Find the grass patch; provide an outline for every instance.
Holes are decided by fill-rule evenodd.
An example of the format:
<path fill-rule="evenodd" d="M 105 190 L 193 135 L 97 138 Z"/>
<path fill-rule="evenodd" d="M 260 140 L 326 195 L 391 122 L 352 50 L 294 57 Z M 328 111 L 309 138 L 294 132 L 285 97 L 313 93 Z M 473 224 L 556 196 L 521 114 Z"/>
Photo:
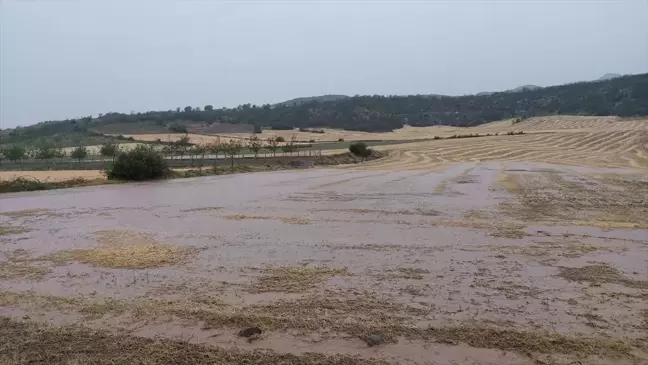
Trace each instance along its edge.
<path fill-rule="evenodd" d="M 0 180 L 0 193 L 7 193 L 18 192 L 47 190 L 85 186 L 91 186 L 107 184 L 109 182 L 104 179 L 93 179 L 77 178 L 61 181 L 42 181 L 35 178 L 17 177 L 11 180 Z"/>
<path fill-rule="evenodd" d="M 10 226 L 0 226 L 0 236 L 12 234 L 16 234 L 28 232 L 28 230 L 24 228 L 20 227 Z"/>
<path fill-rule="evenodd" d="M 348 269 L 343 268 L 310 267 L 302 266 L 297 266 L 293 267 L 287 267 L 269 268 L 264 270 L 264 275 L 260 278 L 258 282 L 249 287 L 249 291 L 254 293 L 271 292 L 283 292 L 292 293 L 301 292 L 312 288 L 331 277 L 338 275 L 349 275 Z"/>
<path fill-rule="evenodd" d="M 434 210 L 426 210 L 422 209 L 410 210 L 403 210 L 393 211 L 370 209 L 312 209 L 309 211 L 316 212 L 322 212 L 326 211 L 335 212 L 345 212 L 359 214 L 370 214 L 393 215 L 412 215 L 431 216 L 435 216 L 439 215 L 439 212 Z"/>
<path fill-rule="evenodd" d="M 605 356 L 610 358 L 631 357 L 632 346 L 623 341 L 604 337 L 590 337 L 582 335 L 569 336 L 547 331 L 527 331 L 500 328 L 478 323 L 422 328 L 417 326 L 418 321 L 411 315 L 426 315 L 430 310 L 408 307 L 388 299 L 369 294 L 352 297 L 313 296 L 290 301 L 279 301 L 271 304 L 236 307 L 215 303 L 177 302 L 148 300 L 136 301 L 102 300 L 98 298 L 40 296 L 33 293 L 14 293 L 0 292 L 0 305 L 11 306 L 26 304 L 65 310 L 75 310 L 91 317 L 101 314 L 121 315 L 128 312 L 140 320 L 159 319 L 163 314 L 204 323 L 207 328 L 258 326 L 265 331 L 295 329 L 310 333 L 314 331 L 344 333 L 362 338 L 379 332 L 388 341 L 394 341 L 399 337 L 449 343 L 464 343 L 474 347 L 499 349 L 524 353 L 556 353 Z M 4 332 L 0 341 L 14 341 L 15 336 L 7 336 Z M 80 347 L 71 346 L 56 346 L 72 349 L 79 354 Z M 17 351 L 11 346 L 5 346 L 7 351 Z M 42 346 L 30 346 L 41 352 Z M 0 331 L 6 331 L 7 325 L 0 326 Z M 0 354 L 9 353 L 1 350 Z"/>
<path fill-rule="evenodd" d="M 40 280 L 44 278 L 52 270 L 31 265 L 27 263 L 23 262 L 11 263 L 13 262 L 0 262 L 0 280 L 36 280 Z"/>
<path fill-rule="evenodd" d="M 305 225 L 311 223 L 309 220 L 297 217 L 285 217 L 263 216 L 251 216 L 239 214 L 237 215 L 230 215 L 222 216 L 223 219 L 234 220 L 278 220 L 284 223 Z"/>
<path fill-rule="evenodd" d="M 434 189 L 432 193 L 435 194 L 439 195 L 444 193 L 446 190 L 447 181 L 443 181 L 437 185 Z"/>
<path fill-rule="evenodd" d="M 512 194 L 519 194 L 522 190 L 522 186 L 519 175 L 508 173 L 500 170 L 499 179 L 499 185 L 505 189 L 508 192 Z"/>
<path fill-rule="evenodd" d="M 306 353 L 301 355 L 281 354 L 270 351 L 246 351 L 234 349 L 225 349 L 212 346 L 192 344 L 187 341 L 178 341 L 162 339 L 153 339 L 124 335 L 113 335 L 106 331 L 98 331 L 80 327 L 57 327 L 14 320 L 0 317 L 0 363 L 12 364 L 17 363 L 31 364 L 44 363 L 55 365 L 84 365 L 91 364 L 104 365 L 127 364 L 152 365 L 165 364 L 191 365 L 208 363 L 212 364 L 247 365 L 279 364 L 326 365 L 344 365 L 348 364 L 369 365 L 388 365 L 384 360 L 364 359 L 347 355 L 337 355 L 329 356 L 313 353 Z"/>
<path fill-rule="evenodd" d="M 397 271 L 401 274 L 399 278 L 410 279 L 416 279 L 418 280 L 423 279 L 423 274 L 429 274 L 430 272 L 431 271 L 425 269 L 419 268 L 398 268 Z"/>
<path fill-rule="evenodd" d="M 401 249 L 406 247 L 400 245 L 394 244 L 367 244 L 345 245 L 341 245 L 327 244 L 326 247 L 333 249 L 356 250 L 369 250 L 382 251 L 386 251 L 394 249 Z"/>
<path fill-rule="evenodd" d="M 17 211 L 6 212 L 0 213 L 0 215 L 9 217 L 14 218 L 20 218 L 38 216 L 57 214 L 52 211 L 53 210 L 41 208 L 36 209 L 29 209 Z"/>
<path fill-rule="evenodd" d="M 492 225 L 484 222 L 466 221 L 452 221 L 441 220 L 437 221 L 431 221 L 426 223 L 432 226 L 451 227 L 467 228 L 486 229 L 493 229 Z"/>
<path fill-rule="evenodd" d="M 593 284 L 611 283 L 618 284 L 628 287 L 643 289 L 648 289 L 648 281 L 631 280 L 625 277 L 615 268 L 606 264 L 602 264 L 598 265 L 590 265 L 578 268 L 566 267 L 561 267 L 558 276 L 570 281 L 585 282 L 589 282 Z"/>
<path fill-rule="evenodd" d="M 538 244 L 524 245 L 486 245 L 487 248 L 503 252 L 519 254 L 529 256 L 545 256 L 550 255 L 553 253 L 569 257 L 573 257 L 588 253 L 594 252 L 600 250 L 609 250 L 608 248 L 600 247 L 594 245 L 581 243 L 568 243 L 564 244 L 550 243 L 536 243 Z"/>
<path fill-rule="evenodd" d="M 180 247 L 169 244 L 157 242 L 151 235 L 143 233 L 126 231 L 100 231 L 96 233 L 100 247 L 75 249 L 57 252 L 43 258 L 52 261 L 62 263 L 70 261 L 76 261 L 100 267 L 115 268 L 142 269 L 166 266 L 176 264 L 185 260 L 192 250 L 186 247 Z"/>
<path fill-rule="evenodd" d="M 521 239 L 528 235 L 526 231 L 522 228 L 526 227 L 523 225 L 505 224 L 495 226 L 492 230 L 491 236 L 495 237 L 515 239 Z"/>
<path fill-rule="evenodd" d="M 216 211 L 222 209 L 222 207 L 201 207 L 203 208 L 198 208 L 184 209 L 180 211 L 184 213 L 193 212 L 205 212 Z"/>

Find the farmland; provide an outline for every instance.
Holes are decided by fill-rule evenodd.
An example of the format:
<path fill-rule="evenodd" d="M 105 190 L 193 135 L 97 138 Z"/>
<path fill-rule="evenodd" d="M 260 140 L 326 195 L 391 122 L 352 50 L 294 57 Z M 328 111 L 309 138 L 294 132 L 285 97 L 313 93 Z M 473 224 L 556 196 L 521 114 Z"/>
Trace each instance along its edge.
<path fill-rule="evenodd" d="M 427 127 L 405 136 L 406 131 L 362 136 L 355 131 L 330 140 L 418 140 L 408 143 L 373 146 L 390 153 L 387 157 L 361 164 L 299 171 L 278 171 L 0 195 L 0 313 L 2 317 L 0 363 L 141 363 L 142 355 L 151 363 L 194 363 L 206 360 L 238 364 L 292 363 L 309 364 L 462 364 L 639 364 L 648 362 L 648 313 L 645 305 L 648 295 L 648 120 L 599 117 L 543 117 L 516 123 L 503 121 L 471 128 Z M 240 330 L 257 326 L 261 333 L 252 337 L 238 336 Z M 468 133 L 481 134 L 478 138 L 431 139 Z M 523 135 L 505 135 L 521 129 Z"/>

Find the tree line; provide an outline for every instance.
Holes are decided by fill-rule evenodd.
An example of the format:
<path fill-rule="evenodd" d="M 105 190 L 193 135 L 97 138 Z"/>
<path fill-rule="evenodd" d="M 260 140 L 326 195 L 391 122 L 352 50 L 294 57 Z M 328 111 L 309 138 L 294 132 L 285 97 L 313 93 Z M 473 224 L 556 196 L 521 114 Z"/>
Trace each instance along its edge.
<path fill-rule="evenodd" d="M 194 144 L 187 134 L 176 141 L 168 142 L 156 141 L 148 146 L 166 157 L 179 156 L 183 158 L 187 156 L 195 157 L 200 155 L 203 159 L 208 155 L 217 155 L 222 154 L 233 160 L 246 148 L 257 158 L 260 152 L 265 149 L 276 156 L 278 150 L 288 154 L 300 148 L 313 145 L 311 144 L 305 145 L 299 142 L 294 134 L 288 142 L 283 136 L 272 136 L 264 140 L 254 134 L 246 139 L 231 139 L 227 141 L 222 140 L 218 137 L 206 144 Z M 0 164 L 4 159 L 17 163 L 27 159 L 46 161 L 68 157 L 81 161 L 87 158 L 90 154 L 87 146 L 80 145 L 73 148 L 68 154 L 64 149 L 47 145 L 43 145 L 33 149 L 27 149 L 20 145 L 15 144 L 0 148 Z M 118 142 L 109 141 L 99 146 L 99 154 L 104 157 L 115 157 L 124 152 Z"/>
<path fill-rule="evenodd" d="M 152 111 L 128 114 L 112 112 L 101 114 L 95 118 L 91 116 L 60 121 L 48 121 L 33 126 L 11 130 L 0 143 L 10 143 L 30 138 L 54 135 L 60 133 L 75 133 L 96 137 L 101 136 L 100 126 L 137 123 L 156 125 L 171 131 L 182 133 L 189 132 L 188 124 L 197 122 L 206 124 L 219 123 L 251 124 L 257 133 L 263 128 L 282 129 L 327 127 L 374 132 L 390 131 L 406 124 L 414 126 L 446 125 L 457 126 L 472 126 L 488 122 L 510 118 L 564 114 L 601 116 L 610 115 L 625 117 L 648 115 L 648 73 L 620 77 L 604 81 L 584 82 L 526 90 L 459 96 L 425 95 L 393 96 L 358 96 L 322 101 L 315 98 L 303 103 L 264 105 L 243 104 L 233 108 L 214 108 L 212 104 L 201 107 L 186 106 L 164 111 Z"/>

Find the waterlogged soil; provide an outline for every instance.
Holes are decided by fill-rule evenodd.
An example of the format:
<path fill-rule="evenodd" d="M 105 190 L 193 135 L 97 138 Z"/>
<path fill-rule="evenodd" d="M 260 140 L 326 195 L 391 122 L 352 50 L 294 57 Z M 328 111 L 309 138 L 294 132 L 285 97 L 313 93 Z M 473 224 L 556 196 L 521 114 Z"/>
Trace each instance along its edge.
<path fill-rule="evenodd" d="M 465 163 L 433 171 L 392 171 L 340 169 L 271 172 L 4 195 L 0 199 L 0 227 L 13 227 L 0 236 L 0 316 L 61 326 L 76 324 L 137 337 L 164 338 L 237 350 L 265 349 L 299 355 L 311 352 L 416 364 L 568 364 L 578 360 L 593 364 L 628 364 L 648 362 L 648 180 L 642 171 L 590 169 L 545 164 Z M 593 349 L 606 346 L 554 346 L 551 338 L 618 340 L 631 350 L 614 352 Z M 235 335 L 247 325 L 259 325 L 264 334 L 253 341 Z M 501 331 L 524 334 L 530 343 L 509 340 Z M 502 336 L 501 341 L 483 340 L 483 332 Z M 380 340 L 375 345 L 366 339 L 372 335 Z"/>

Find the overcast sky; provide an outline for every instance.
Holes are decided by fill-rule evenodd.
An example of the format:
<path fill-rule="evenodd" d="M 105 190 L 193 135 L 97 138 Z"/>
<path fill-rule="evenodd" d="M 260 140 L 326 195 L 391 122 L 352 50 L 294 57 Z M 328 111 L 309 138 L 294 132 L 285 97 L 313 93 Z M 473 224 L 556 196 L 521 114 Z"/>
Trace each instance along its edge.
<path fill-rule="evenodd" d="M 273 103 L 296 97 L 329 94 L 463 94 L 507 89 L 526 84 L 549 85 L 597 78 L 608 72 L 627 74 L 648 72 L 648 0 L 608 1 L 270 1 L 241 2 L 152 0 L 126 1 L 0 0 L 1 42 L 1 128 L 113 111 L 121 112 L 174 109 L 179 106 L 232 106 L 249 102 L 254 104 Z"/>

